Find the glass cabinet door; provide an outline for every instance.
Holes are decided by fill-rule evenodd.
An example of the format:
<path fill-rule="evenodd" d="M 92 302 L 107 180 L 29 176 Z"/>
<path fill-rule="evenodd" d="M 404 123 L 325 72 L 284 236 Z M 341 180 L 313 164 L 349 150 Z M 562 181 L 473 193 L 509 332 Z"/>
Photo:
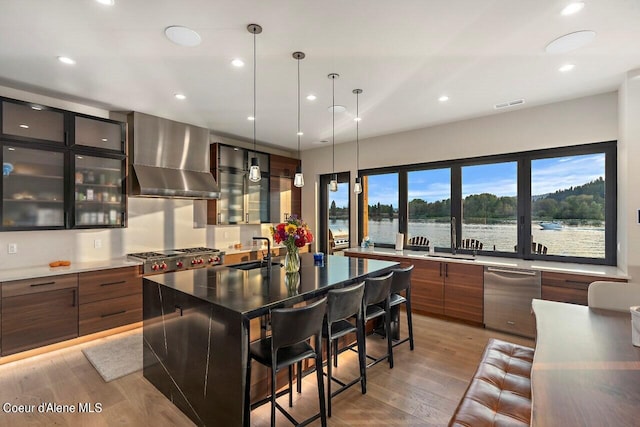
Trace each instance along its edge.
<path fill-rule="evenodd" d="M 217 216 L 218 224 L 238 224 L 246 222 L 245 209 L 245 180 L 246 173 L 239 173 L 231 171 L 220 170 L 218 176 L 221 194 L 217 204 L 218 208 Z"/>
<path fill-rule="evenodd" d="M 64 153 L 58 152 L 23 148 L 6 144 L 3 148 L 3 229 L 35 228 L 40 227 L 47 228 L 64 227 Z"/>
<path fill-rule="evenodd" d="M 254 183 L 247 180 L 247 215 L 246 222 L 252 224 L 268 223 L 270 219 L 269 202 L 269 176 L 263 173 L 260 181 Z"/>
<path fill-rule="evenodd" d="M 121 123 L 79 116 L 75 116 L 75 145 L 80 145 L 92 147 L 108 149 L 122 152 L 124 151 L 123 134 L 123 127 Z"/>
<path fill-rule="evenodd" d="M 26 104 L 2 101 L 2 133 L 5 135 L 17 136 L 23 138 L 45 140 L 63 143 L 65 142 L 64 122 L 64 114 L 59 111 L 35 104 Z"/>
<path fill-rule="evenodd" d="M 125 199 L 123 195 L 122 179 L 124 175 L 124 160 L 75 154 L 75 165 L 74 185 L 75 189 L 75 226 L 114 226 L 119 227 L 123 226 L 123 214 L 125 210 Z"/>

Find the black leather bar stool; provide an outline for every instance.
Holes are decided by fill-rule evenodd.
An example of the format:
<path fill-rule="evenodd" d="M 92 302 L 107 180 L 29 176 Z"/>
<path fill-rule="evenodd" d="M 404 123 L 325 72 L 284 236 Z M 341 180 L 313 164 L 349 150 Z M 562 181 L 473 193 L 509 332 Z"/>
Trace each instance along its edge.
<path fill-rule="evenodd" d="M 360 381 L 363 395 L 366 393 L 365 383 L 366 367 L 365 353 L 362 346 L 365 338 L 362 326 L 362 303 L 365 287 L 365 282 L 356 285 L 329 291 L 327 295 L 328 300 L 327 311 L 323 328 L 323 336 L 326 340 L 327 358 L 327 374 L 328 416 L 331 417 L 332 411 L 332 398 Z M 331 352 L 333 343 L 337 343 L 340 337 L 356 332 L 357 341 L 360 376 L 347 383 L 333 377 Z M 332 392 L 332 382 L 336 382 L 341 387 Z M 337 345 L 334 345 L 334 356 L 337 357 L 338 352 Z M 355 318 L 355 324 L 349 320 Z"/>
<path fill-rule="evenodd" d="M 365 366 L 368 368 L 386 359 L 388 360 L 391 369 L 393 367 L 393 350 L 390 323 L 391 318 L 390 311 L 390 288 L 393 276 L 393 272 L 384 276 L 365 279 L 365 290 L 362 302 L 362 330 L 366 332 L 366 323 L 371 320 L 379 317 L 384 316 L 385 324 L 385 334 L 387 338 L 387 354 L 377 358 L 367 355 L 366 350 L 366 340 L 363 340 L 363 352 L 367 358 L 374 361 Z M 365 376 L 365 392 L 366 390 L 366 374 Z"/>
<path fill-rule="evenodd" d="M 322 327 L 325 314 L 327 297 L 303 307 L 271 310 L 271 336 L 254 342 L 250 344 L 250 358 L 270 368 L 271 372 L 271 427 L 275 426 L 275 412 L 276 408 L 281 411 L 286 418 L 295 425 L 304 426 L 319 418 L 322 426 L 326 427 L 326 414 L 322 362 Z M 292 366 L 297 363 L 309 358 L 315 359 L 320 409 L 319 413 L 299 423 L 281 406 L 276 402 L 276 373 L 286 366 L 289 372 L 289 403 L 291 407 Z M 250 393 L 249 388 L 251 377 L 251 363 L 248 363 L 246 386 L 246 393 Z M 314 348 L 309 343 L 309 339 L 315 335 Z M 262 401 L 252 405 L 252 409 L 257 406 L 267 401 Z M 244 399 L 248 400 L 248 394 Z"/>
<path fill-rule="evenodd" d="M 411 275 L 415 265 L 410 265 L 409 267 L 396 269 L 393 270 L 393 276 L 390 291 L 390 308 L 398 307 L 402 304 L 405 304 L 407 317 L 408 333 L 408 337 L 397 341 L 393 343 L 393 348 L 405 342 L 409 341 L 410 345 L 410 350 L 414 351 L 414 344 L 412 318 L 411 307 Z M 404 291 L 404 297 L 402 294 Z"/>

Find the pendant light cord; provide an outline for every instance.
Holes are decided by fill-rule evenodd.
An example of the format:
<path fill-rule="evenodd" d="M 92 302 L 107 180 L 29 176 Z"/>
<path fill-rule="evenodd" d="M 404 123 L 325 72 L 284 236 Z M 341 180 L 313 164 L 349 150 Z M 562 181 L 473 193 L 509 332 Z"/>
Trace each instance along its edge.
<path fill-rule="evenodd" d="M 297 62 L 297 72 L 298 76 L 297 95 L 297 132 L 298 152 L 298 159 L 300 159 L 300 60 L 298 57 Z"/>
<path fill-rule="evenodd" d="M 254 47 L 253 52 L 253 119 L 254 117 L 253 124 L 253 129 L 254 151 L 254 157 L 257 157 L 256 148 L 256 34 L 254 31 L 253 36 Z"/>
<path fill-rule="evenodd" d="M 357 101 L 356 112 L 356 116 L 357 120 L 356 121 L 356 138 L 357 148 L 356 157 L 357 169 L 359 169 L 359 118 L 360 120 L 359 113 L 359 94 L 357 91 L 356 96 Z"/>
<path fill-rule="evenodd" d="M 332 76 L 332 172 L 335 176 L 335 76 Z"/>

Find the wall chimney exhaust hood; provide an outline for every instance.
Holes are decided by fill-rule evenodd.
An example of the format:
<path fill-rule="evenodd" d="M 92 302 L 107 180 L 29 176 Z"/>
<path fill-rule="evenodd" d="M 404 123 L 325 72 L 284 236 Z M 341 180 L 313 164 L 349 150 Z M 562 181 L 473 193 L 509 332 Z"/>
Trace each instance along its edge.
<path fill-rule="evenodd" d="M 220 194 L 218 186 L 210 172 L 209 133 L 206 129 L 136 112 L 127 115 L 129 152 L 131 166 L 129 171 L 130 181 L 129 195 L 135 197 L 151 197 L 205 199 L 218 199 Z"/>

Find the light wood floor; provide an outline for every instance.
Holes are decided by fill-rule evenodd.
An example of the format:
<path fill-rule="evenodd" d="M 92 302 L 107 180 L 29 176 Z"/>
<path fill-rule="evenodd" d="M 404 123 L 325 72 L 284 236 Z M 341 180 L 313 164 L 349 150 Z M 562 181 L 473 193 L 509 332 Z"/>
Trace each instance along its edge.
<path fill-rule="evenodd" d="M 357 385 L 333 399 L 333 415 L 329 420 L 329 426 L 441 426 L 446 425 L 475 370 L 487 340 L 495 337 L 533 347 L 533 341 L 480 328 L 423 316 L 414 315 L 415 350 L 410 352 L 408 343 L 394 349 L 395 367 L 391 371 L 386 363 L 381 363 L 367 370 L 368 392 L 363 396 Z M 7 414 L 0 408 L 0 426 L 154 426 L 192 426 L 191 421 L 137 372 L 106 384 L 84 356 L 80 349 L 92 344 L 86 343 L 69 348 L 0 366 L 0 404 L 38 404 L 44 402 L 76 405 L 80 402 L 102 403 L 103 411 L 98 414 Z M 302 395 L 294 394 L 294 407 L 291 412 L 297 418 L 302 419 L 318 410 L 315 375 L 304 377 Z M 355 353 L 347 352 L 341 354 L 336 377 L 349 379 L 356 374 L 357 363 Z M 252 426 L 269 426 L 269 405 L 252 411 Z M 371 354 L 383 351 L 385 340 L 369 336 L 367 344 Z M 278 425 L 290 425 L 283 416 L 278 414 Z M 286 405 L 287 397 L 282 397 L 281 404 Z"/>

